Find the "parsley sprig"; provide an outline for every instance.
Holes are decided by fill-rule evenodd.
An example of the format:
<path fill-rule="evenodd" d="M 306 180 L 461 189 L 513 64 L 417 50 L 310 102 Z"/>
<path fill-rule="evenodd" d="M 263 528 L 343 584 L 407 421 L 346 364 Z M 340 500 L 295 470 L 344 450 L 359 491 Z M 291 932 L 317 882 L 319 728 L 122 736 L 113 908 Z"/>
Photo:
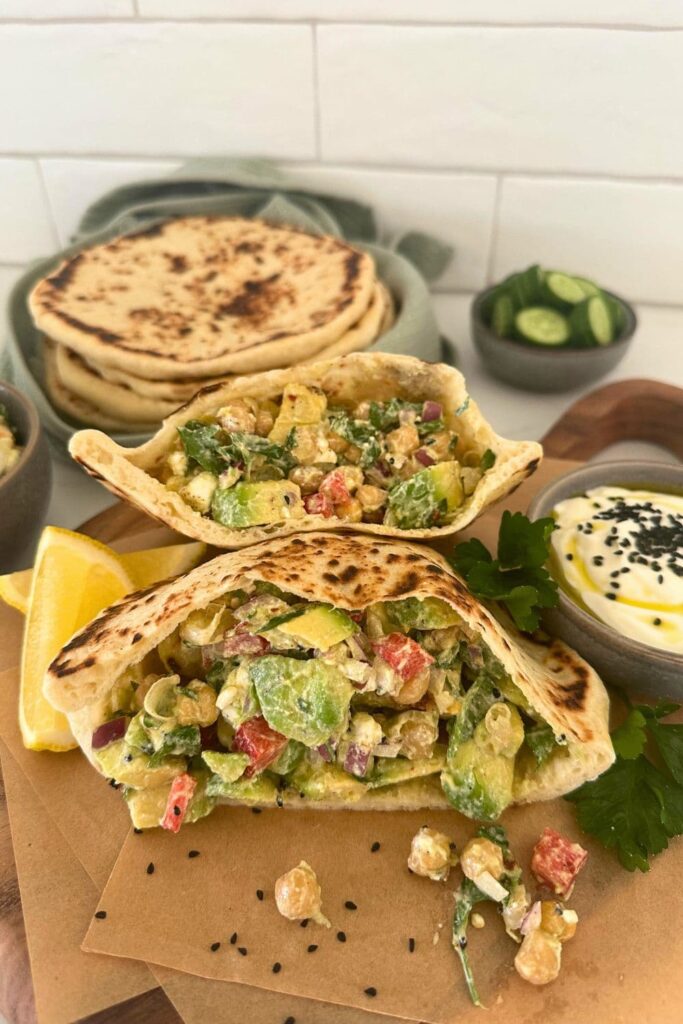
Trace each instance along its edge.
<path fill-rule="evenodd" d="M 470 591 L 475 597 L 500 602 L 505 606 L 519 629 L 526 632 L 533 632 L 539 627 L 539 609 L 555 606 L 558 602 L 557 585 L 544 567 L 549 555 L 549 539 L 555 525 L 551 518 L 543 518 L 533 522 L 520 512 L 512 513 L 506 510 L 502 517 L 499 532 L 497 555 L 495 559 L 481 541 L 474 539 L 458 544 L 448 559 L 465 581 Z"/>
<path fill-rule="evenodd" d="M 565 798 L 575 804 L 578 821 L 583 831 L 595 837 L 608 849 L 614 849 L 622 866 L 631 871 L 647 872 L 650 866 L 649 858 L 667 848 L 670 839 L 683 834 L 683 724 L 665 724 L 661 720 L 680 708 L 677 704 L 659 703 L 653 707 L 638 705 L 631 708 L 624 722 L 611 736 L 617 757 L 615 763 L 598 779 L 584 784 Z M 659 755 L 661 768 L 657 766 L 647 754 L 648 748 Z"/>

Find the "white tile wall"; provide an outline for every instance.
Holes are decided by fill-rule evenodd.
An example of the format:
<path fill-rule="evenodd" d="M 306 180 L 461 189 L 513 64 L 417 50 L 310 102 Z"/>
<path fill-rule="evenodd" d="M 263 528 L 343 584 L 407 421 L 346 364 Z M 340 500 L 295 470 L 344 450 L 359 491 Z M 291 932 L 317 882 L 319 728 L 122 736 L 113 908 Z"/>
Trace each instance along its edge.
<path fill-rule="evenodd" d="M 497 278 L 535 260 L 547 266 L 556 266 L 591 276 L 631 299 L 683 305 L 683 184 L 641 184 L 632 182 L 559 180 L 509 178 L 503 181 L 493 275 Z"/>
<path fill-rule="evenodd" d="M 324 25 L 318 29 L 322 154 L 326 160 L 421 166 L 520 169 L 647 175 L 679 175 L 683 166 L 683 133 L 672 131 L 671 114 L 683 95 L 683 34 L 574 29 L 493 29 Z"/>
<path fill-rule="evenodd" d="M 0 94 L 13 100 L 0 105 L 0 138 L 5 149 L 21 152 L 147 155 L 222 153 L 260 154 L 303 159 L 315 156 L 313 110 L 312 30 L 307 25 L 179 24 L 111 23 L 105 24 L 54 24 L 34 26 L 7 24 L 0 26 Z"/>
<path fill-rule="evenodd" d="M 314 19 L 320 21 L 390 21 L 459 23 L 576 24 L 615 24 L 662 26 L 683 24 L 683 11 L 680 0 L 574 0 L 570 5 L 564 0 L 424 0 L 416 5 L 414 0 L 137 0 L 142 17 L 215 18 Z"/>
<path fill-rule="evenodd" d="M 47 158 L 40 161 L 45 186 L 61 246 L 67 246 L 77 226 L 84 211 L 91 202 L 110 190 L 133 181 L 163 177 L 177 166 L 177 162 L 172 161 L 108 160 Z"/>
<path fill-rule="evenodd" d="M 49 211 L 41 181 L 37 162 L 29 159 L 0 159 L 0 262 L 15 263 L 29 260 L 52 250 L 57 237 L 52 227 Z"/>
<path fill-rule="evenodd" d="M 129 17 L 135 13 L 135 0 L 0 0 L 0 18 L 23 19 L 51 19 L 84 18 L 89 19 Z"/>

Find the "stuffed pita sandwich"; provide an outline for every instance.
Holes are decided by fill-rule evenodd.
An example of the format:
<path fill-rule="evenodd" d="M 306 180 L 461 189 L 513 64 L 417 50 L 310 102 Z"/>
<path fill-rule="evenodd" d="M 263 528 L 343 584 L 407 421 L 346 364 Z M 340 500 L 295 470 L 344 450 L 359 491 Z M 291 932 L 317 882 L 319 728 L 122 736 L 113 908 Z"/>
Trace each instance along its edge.
<path fill-rule="evenodd" d="M 269 538 L 308 531 L 349 529 L 369 534 L 435 539 L 462 530 L 488 506 L 505 495 L 536 469 L 543 451 L 537 443 L 504 440 L 495 433 L 467 393 L 463 376 L 454 368 L 404 356 L 374 353 L 362 354 L 240 378 L 209 387 L 168 418 L 153 439 L 133 450 L 120 447 L 104 434 L 90 429 L 76 434 L 69 445 L 72 456 L 116 494 L 182 534 L 228 550 L 243 547 Z"/>
<path fill-rule="evenodd" d="M 136 827 L 162 826 L 173 831 L 209 813 L 217 803 L 326 809 L 408 809 L 452 807 L 471 818 L 494 821 L 509 804 L 551 799 L 604 772 L 614 758 L 608 731 L 608 696 L 598 676 L 578 655 L 561 643 L 534 644 L 503 625 L 471 595 L 438 553 L 411 544 L 363 536 L 320 533 L 272 540 L 243 552 L 226 553 L 178 578 L 129 597 L 111 607 L 69 642 L 49 667 L 44 687 L 48 699 L 67 715 L 83 751 L 100 772 L 121 787 Z"/>

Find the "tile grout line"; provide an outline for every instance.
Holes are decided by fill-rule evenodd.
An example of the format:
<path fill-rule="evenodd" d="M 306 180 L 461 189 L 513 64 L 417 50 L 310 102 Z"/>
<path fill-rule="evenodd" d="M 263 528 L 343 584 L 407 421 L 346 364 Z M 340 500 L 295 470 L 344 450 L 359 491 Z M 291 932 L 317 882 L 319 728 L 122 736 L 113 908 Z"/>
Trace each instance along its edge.
<path fill-rule="evenodd" d="M 47 210 L 47 218 L 53 238 L 54 244 L 61 250 L 62 245 L 52 204 L 46 180 L 40 158 L 36 158 L 34 162 L 37 172 L 43 197 Z"/>
<path fill-rule="evenodd" d="M 315 145 L 316 157 L 317 161 L 322 161 L 322 132 L 321 119 L 320 86 L 317 23 L 315 21 L 311 24 L 312 40 L 312 62 L 314 118 Z"/>
<path fill-rule="evenodd" d="M 380 19 L 348 20 L 322 19 L 316 14 L 316 20 L 325 27 L 338 28 L 352 27 L 362 29 L 369 27 L 389 28 L 474 30 L 505 30 L 612 31 L 636 33 L 658 33 L 683 32 L 683 24 L 650 25 L 635 22 L 627 23 L 528 21 L 429 21 L 401 18 L 394 20 Z M 133 24 L 158 25 L 219 24 L 230 25 L 303 25 L 312 23 L 312 17 L 289 18 L 237 16 L 233 18 L 207 15 L 166 17 L 149 16 L 139 13 L 134 15 L 92 17 L 78 16 L 22 18 L 18 17 L 0 18 L 0 25 L 22 25 L 26 26 L 63 25 Z M 136 12 L 138 4 L 134 1 Z"/>

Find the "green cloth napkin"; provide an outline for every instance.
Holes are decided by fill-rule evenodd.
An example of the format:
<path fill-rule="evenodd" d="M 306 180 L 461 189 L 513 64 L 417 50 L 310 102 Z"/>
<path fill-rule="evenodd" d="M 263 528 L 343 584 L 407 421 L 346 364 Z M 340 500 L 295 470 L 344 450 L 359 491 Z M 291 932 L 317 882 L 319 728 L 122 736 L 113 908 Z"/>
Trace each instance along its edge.
<path fill-rule="evenodd" d="M 374 347 L 378 350 L 415 355 L 434 362 L 441 358 L 441 341 L 426 282 L 436 280 L 454 255 L 451 247 L 428 235 L 411 230 L 394 239 L 391 246 L 380 245 L 374 214 L 369 206 L 344 198 L 297 188 L 295 176 L 264 160 L 203 159 L 190 161 L 163 179 L 128 184 L 103 195 L 87 209 L 68 249 L 32 264 L 17 282 L 10 295 L 8 312 L 9 332 L 2 372 L 30 395 L 51 438 L 64 447 L 76 428 L 54 408 L 43 390 L 39 332 L 34 328 L 27 307 L 27 297 L 34 284 L 62 261 L 87 246 L 139 229 L 143 225 L 176 216 L 210 214 L 258 217 L 277 223 L 286 223 L 315 233 L 340 235 L 373 255 L 379 275 L 391 291 L 397 308 L 396 322 Z M 119 443 L 134 447 L 146 440 L 149 434 L 111 434 Z"/>

